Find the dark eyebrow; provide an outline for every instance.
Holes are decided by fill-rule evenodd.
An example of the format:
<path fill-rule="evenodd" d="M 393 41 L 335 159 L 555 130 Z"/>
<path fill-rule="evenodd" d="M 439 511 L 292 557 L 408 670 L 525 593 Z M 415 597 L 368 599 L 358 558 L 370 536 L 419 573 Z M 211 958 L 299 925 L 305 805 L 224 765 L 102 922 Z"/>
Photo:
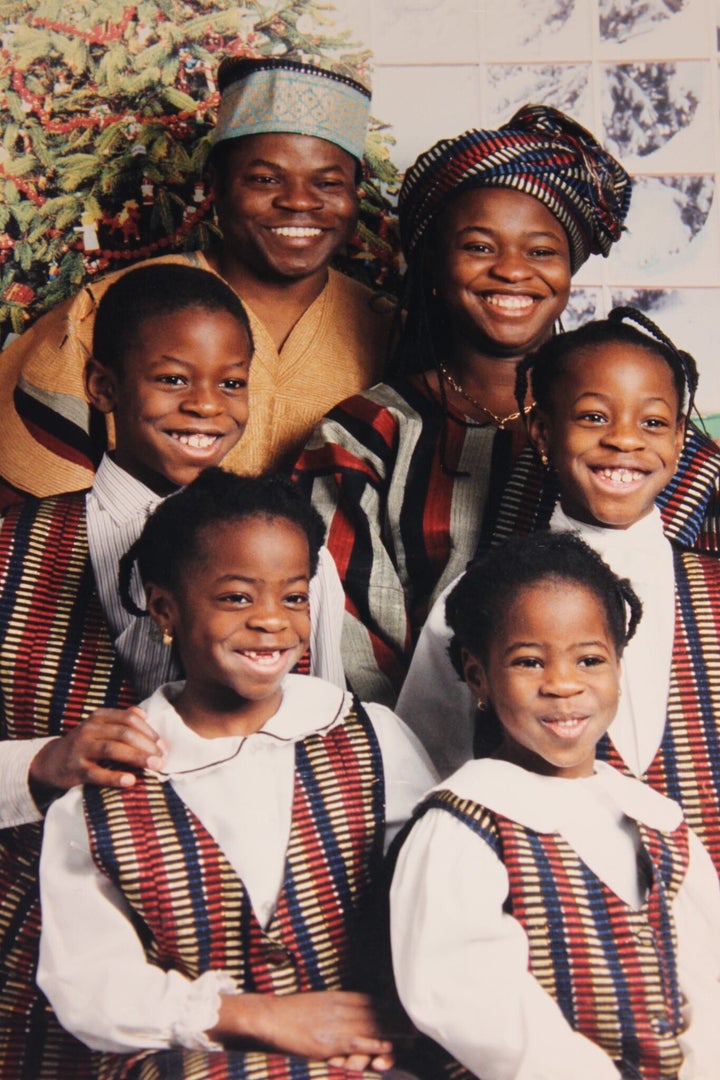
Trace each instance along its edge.
<path fill-rule="evenodd" d="M 154 367 L 163 362 L 170 362 L 186 368 L 194 366 L 194 361 L 181 358 L 168 353 L 163 353 L 158 360 L 154 362 Z M 250 361 L 247 359 L 238 359 L 228 363 L 228 367 L 236 367 L 240 368 L 249 367 Z"/>
<path fill-rule="evenodd" d="M 578 405 L 585 397 L 594 398 L 606 403 L 611 400 L 611 396 L 602 393 L 598 391 L 589 390 L 585 390 L 574 400 L 573 404 Z M 660 395 L 655 395 L 640 399 L 641 404 L 651 404 L 657 402 L 665 404 L 672 408 L 672 407 L 666 398 Z"/>
<path fill-rule="evenodd" d="M 264 579 L 252 577 L 240 574 L 226 574 L 217 579 L 218 584 L 231 582 L 235 581 L 247 584 L 256 584 L 261 583 Z M 291 585 L 301 582 L 309 582 L 309 577 L 303 573 L 283 580 L 279 583 L 284 586 Z"/>
<path fill-rule="evenodd" d="M 253 168 L 258 167 L 265 168 L 281 172 L 288 171 L 287 167 L 278 162 L 271 161 L 260 158 L 250 160 L 246 165 L 246 168 Z M 315 173 L 320 173 L 335 172 L 343 174 L 343 170 L 340 164 L 329 164 L 324 166 L 318 166 L 308 171 Z"/>
<path fill-rule="evenodd" d="M 545 229 L 541 230 L 529 230 L 522 235 L 528 239 L 538 239 L 546 238 L 556 240 L 561 234 L 561 226 L 557 232 Z M 479 224 L 466 226 L 459 230 L 456 235 L 461 236 L 466 233 L 475 231 L 484 233 L 491 236 L 495 236 L 498 230 L 490 226 Z"/>

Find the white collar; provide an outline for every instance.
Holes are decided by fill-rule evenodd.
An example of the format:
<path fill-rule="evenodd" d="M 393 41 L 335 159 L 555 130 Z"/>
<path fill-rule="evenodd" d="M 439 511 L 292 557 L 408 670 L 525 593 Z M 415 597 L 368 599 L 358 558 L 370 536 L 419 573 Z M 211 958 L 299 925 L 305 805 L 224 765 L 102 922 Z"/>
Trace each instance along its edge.
<path fill-rule="evenodd" d="M 105 453 L 96 472 L 90 494 L 96 499 L 101 510 L 107 513 L 119 524 L 138 516 L 146 517 L 164 498 L 116 464 L 109 454 Z"/>
<path fill-rule="evenodd" d="M 667 548 L 669 542 L 664 535 L 662 518 L 659 509 L 655 506 L 649 513 L 626 529 L 615 529 L 581 522 L 568 516 L 558 502 L 553 512 L 550 523 L 550 530 L 555 531 L 568 530 L 577 533 L 595 550 L 602 554 L 606 552 L 610 555 L 627 551 L 636 551 L 661 550 Z"/>
<path fill-rule="evenodd" d="M 261 739 L 269 744 L 295 742 L 315 732 L 324 734 L 346 715 L 350 702 L 350 695 L 329 682 L 306 675 L 287 675 L 283 685 L 283 697 L 277 712 L 268 719 L 262 729 L 251 736 L 231 736 L 207 738 L 197 734 L 185 724 L 172 704 L 183 687 L 183 682 L 168 683 L 156 690 L 142 705 L 148 715 L 148 721 L 167 747 L 166 767 L 159 779 L 166 780 L 171 776 L 202 769 L 205 774 L 214 766 L 220 767 L 236 755 L 245 739 Z"/>
<path fill-rule="evenodd" d="M 490 810 L 542 833 L 560 833 L 567 818 L 568 799 L 573 798 L 572 784 L 597 784 L 619 810 L 628 817 L 663 832 L 673 832 L 683 818 L 679 805 L 635 778 L 627 777 L 603 761 L 595 761 L 595 775 L 581 781 L 537 775 L 509 762 L 492 759 L 470 761 L 436 789 L 448 788 L 461 797 L 470 799 Z"/>

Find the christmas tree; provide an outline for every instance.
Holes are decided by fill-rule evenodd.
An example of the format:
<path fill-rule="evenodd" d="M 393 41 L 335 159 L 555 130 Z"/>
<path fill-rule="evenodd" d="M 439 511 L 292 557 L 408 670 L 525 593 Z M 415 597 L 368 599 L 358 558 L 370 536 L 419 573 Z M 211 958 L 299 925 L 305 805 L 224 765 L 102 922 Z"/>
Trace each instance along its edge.
<path fill-rule="evenodd" d="M 0 40 L 0 116 L 3 134 L 0 144 L 0 333 L 21 332 L 35 316 L 77 290 L 88 277 L 163 252 L 206 247 L 216 231 L 204 173 L 218 100 L 215 75 L 220 59 L 227 55 L 280 55 L 325 66 L 367 83 L 368 55 L 334 27 L 331 6 L 304 0 L 278 4 L 221 0 L 4 0 Z M 395 225 L 386 193 L 397 180 L 387 147 L 391 139 L 383 125 L 373 120 L 368 139 L 358 232 L 342 268 L 369 282 L 393 290 L 397 273 Z"/>

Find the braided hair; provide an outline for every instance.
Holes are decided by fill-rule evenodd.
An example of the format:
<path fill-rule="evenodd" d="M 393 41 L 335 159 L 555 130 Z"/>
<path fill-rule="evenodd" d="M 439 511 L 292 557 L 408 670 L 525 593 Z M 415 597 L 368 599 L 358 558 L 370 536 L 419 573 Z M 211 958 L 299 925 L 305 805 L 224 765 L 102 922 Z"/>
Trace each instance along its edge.
<path fill-rule="evenodd" d="M 619 657 L 634 634 L 642 613 L 642 605 L 628 580 L 619 578 L 595 551 L 572 532 L 539 532 L 528 536 L 513 536 L 501 545 L 491 548 L 488 554 L 472 562 L 448 596 L 446 602 L 446 620 L 453 634 L 449 654 L 458 673 L 463 676 L 461 653 L 463 649 L 487 664 L 492 639 L 519 590 L 545 581 L 574 584 L 593 593 L 604 610 L 609 631 Z"/>
<path fill-rule="evenodd" d="M 698 373 L 695 360 L 690 354 L 677 348 L 658 326 L 642 312 L 630 306 L 620 306 L 611 310 L 607 319 L 588 322 L 579 328 L 553 337 L 536 351 L 521 360 L 516 369 L 515 397 L 524 406 L 528 389 L 529 374 L 531 375 L 533 395 L 537 408 L 545 412 L 551 412 L 554 389 L 562 376 L 566 373 L 568 360 L 579 351 L 610 343 L 638 347 L 663 359 L 670 368 L 678 398 L 678 417 L 684 414 L 686 425 L 693 409 L 698 382 Z"/>
<path fill-rule="evenodd" d="M 132 568 L 137 563 L 143 584 L 153 583 L 175 593 L 193 561 L 204 556 L 206 549 L 203 545 L 207 531 L 214 525 L 234 524 L 254 518 L 285 519 L 298 526 L 308 538 L 311 576 L 315 573 L 325 530 L 321 517 L 297 486 L 281 476 L 251 477 L 241 476 L 213 467 L 205 470 L 188 486 L 164 500 L 149 517 L 139 539 L 121 559 L 119 573 L 119 593 L 124 606 L 132 615 L 141 616 L 148 614 L 136 605 L 131 595 Z"/>

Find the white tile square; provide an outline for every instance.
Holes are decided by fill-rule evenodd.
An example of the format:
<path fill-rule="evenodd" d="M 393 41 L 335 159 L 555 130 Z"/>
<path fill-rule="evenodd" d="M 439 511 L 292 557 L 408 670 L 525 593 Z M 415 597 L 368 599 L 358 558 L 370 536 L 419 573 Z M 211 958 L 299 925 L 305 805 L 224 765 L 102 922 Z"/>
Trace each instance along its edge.
<path fill-rule="evenodd" d="M 530 64 L 490 64 L 486 65 L 487 92 L 485 96 L 484 126 L 495 127 L 507 121 L 525 103 L 539 103 L 555 106 L 589 128 L 592 123 L 592 71 L 590 63 L 534 63 Z"/>
<path fill-rule="evenodd" d="M 616 284 L 641 286 L 720 285 L 720 223 L 715 176 L 711 174 L 687 175 L 640 176 L 635 178 L 632 200 L 627 220 L 627 231 L 611 253 L 607 263 L 607 280 Z"/>
<path fill-rule="evenodd" d="M 393 135 L 398 139 L 391 156 L 401 173 L 423 152 L 440 139 L 452 137 L 472 127 L 480 127 L 480 68 L 471 66 L 403 67 L 383 66 L 375 69 L 374 80 L 373 113 L 393 125 Z"/>
<path fill-rule="evenodd" d="M 712 69 L 710 61 L 654 60 L 607 66 L 603 70 L 601 79 L 603 120 L 608 148 L 618 156 L 630 171 L 680 172 L 710 170 L 714 169 L 718 123 L 712 105 Z"/>
<path fill-rule="evenodd" d="M 442 64 L 476 62 L 479 58 L 478 16 L 481 5 L 480 0 L 372 0 L 372 45 L 377 63 Z"/>
<path fill-rule="evenodd" d="M 488 61 L 499 60 L 513 60 L 522 61 L 541 58 L 555 59 L 589 59 L 592 51 L 592 18 L 595 6 L 588 0 L 490 0 L 485 6 L 485 16 L 483 26 L 483 59 Z"/>
<path fill-rule="evenodd" d="M 598 0 L 598 27 L 600 55 L 614 58 L 631 57 L 687 57 L 708 56 L 712 47 L 709 38 L 709 3 L 705 0 L 650 0 Z"/>

